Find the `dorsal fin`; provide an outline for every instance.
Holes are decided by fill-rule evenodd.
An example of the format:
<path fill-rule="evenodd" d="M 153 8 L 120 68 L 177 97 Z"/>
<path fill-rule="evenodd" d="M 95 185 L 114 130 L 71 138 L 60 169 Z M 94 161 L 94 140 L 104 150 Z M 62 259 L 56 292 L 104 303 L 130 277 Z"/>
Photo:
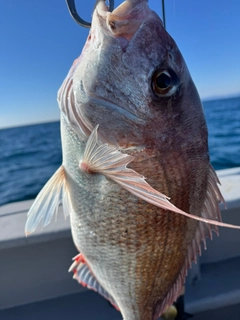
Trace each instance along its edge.
<path fill-rule="evenodd" d="M 184 284 L 187 273 L 187 270 L 191 267 L 193 260 L 196 264 L 197 259 L 197 255 L 201 255 L 201 240 L 204 244 L 204 248 L 206 249 L 206 237 L 212 238 L 212 231 L 215 231 L 218 235 L 218 229 L 216 225 L 208 224 L 200 221 L 197 228 L 196 232 L 191 244 L 189 245 L 185 262 L 182 268 L 176 281 L 166 296 L 162 303 L 158 306 L 156 314 L 159 316 L 163 313 L 167 305 L 170 305 L 177 299 L 181 292 Z M 220 201 L 225 202 L 218 187 L 219 180 L 214 170 L 210 164 L 209 169 L 208 180 L 206 196 L 201 214 L 201 216 L 209 220 L 216 219 L 221 221 L 221 215 L 219 205 Z"/>

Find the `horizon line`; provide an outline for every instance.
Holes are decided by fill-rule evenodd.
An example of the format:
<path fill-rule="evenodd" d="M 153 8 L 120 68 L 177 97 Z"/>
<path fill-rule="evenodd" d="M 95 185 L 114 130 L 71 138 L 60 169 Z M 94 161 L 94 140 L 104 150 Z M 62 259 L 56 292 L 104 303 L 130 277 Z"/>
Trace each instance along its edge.
<path fill-rule="evenodd" d="M 21 124 L 17 124 L 2 126 L 0 124 L 0 130 L 9 129 L 13 128 L 29 126 L 34 125 L 44 124 L 49 123 L 58 122 L 60 121 L 60 117 L 59 119 L 45 120 L 46 121 L 36 122 L 32 122 Z M 240 98 L 240 93 L 235 93 L 237 94 L 233 94 L 221 96 L 216 96 L 204 98 L 199 97 L 203 103 L 206 102 L 211 101 L 224 100 L 229 99 Z"/>
<path fill-rule="evenodd" d="M 37 125 L 51 123 L 56 122 L 60 122 L 60 119 L 55 119 L 57 120 L 51 119 L 53 120 L 49 120 L 38 122 L 33 122 L 22 124 L 17 124 L 4 126 L 0 126 L 0 130 L 15 128 L 29 126 L 34 125 L 32 126 Z"/>

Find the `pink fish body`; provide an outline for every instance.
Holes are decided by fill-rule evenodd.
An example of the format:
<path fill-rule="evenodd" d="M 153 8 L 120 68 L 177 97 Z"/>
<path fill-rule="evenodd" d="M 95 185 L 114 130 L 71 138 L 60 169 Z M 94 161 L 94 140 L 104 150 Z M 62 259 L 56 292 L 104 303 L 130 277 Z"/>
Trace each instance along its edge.
<path fill-rule="evenodd" d="M 63 164 L 41 191 L 29 212 L 25 233 L 33 232 L 41 221 L 45 225 L 49 223 L 60 202 L 62 202 L 65 214 L 70 214 L 71 227 L 74 243 L 81 254 L 77 256 L 71 268 L 79 282 L 97 291 L 109 300 L 122 313 L 124 320 L 156 320 L 180 294 L 188 268 L 201 250 L 200 243 L 218 229 L 213 223 L 222 225 L 218 203 L 223 200 L 217 185 L 218 181 L 215 173 L 209 162 L 207 135 L 207 130 L 200 99 L 182 56 L 174 41 L 165 30 L 159 17 L 149 8 L 146 0 L 125 2 L 111 13 L 107 11 L 106 2 L 99 0 L 94 11 L 91 30 L 81 56 L 75 61 L 59 91 L 58 98 L 61 114 L 61 125 Z"/>

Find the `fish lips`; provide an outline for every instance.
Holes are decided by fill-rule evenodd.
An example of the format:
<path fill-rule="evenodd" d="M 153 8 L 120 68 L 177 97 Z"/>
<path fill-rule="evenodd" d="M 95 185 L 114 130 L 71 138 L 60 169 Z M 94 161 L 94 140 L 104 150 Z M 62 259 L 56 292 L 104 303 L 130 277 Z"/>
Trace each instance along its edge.
<path fill-rule="evenodd" d="M 142 24 L 152 11 L 148 8 L 147 0 L 129 0 L 125 1 L 116 8 L 115 8 L 113 12 L 109 12 L 107 7 L 105 1 L 100 0 L 97 3 L 94 11 L 91 30 L 93 31 L 96 30 L 104 32 L 106 35 L 111 36 L 118 38 L 120 46 L 124 49 L 126 48 L 130 40 L 131 40 Z"/>

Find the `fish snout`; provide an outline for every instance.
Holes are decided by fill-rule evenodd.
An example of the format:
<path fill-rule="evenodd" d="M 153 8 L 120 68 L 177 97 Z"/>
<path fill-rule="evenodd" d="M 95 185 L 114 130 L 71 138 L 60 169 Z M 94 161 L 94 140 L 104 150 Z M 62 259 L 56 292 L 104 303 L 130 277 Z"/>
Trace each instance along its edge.
<path fill-rule="evenodd" d="M 134 35 L 148 15 L 150 11 L 149 6 L 148 8 L 147 0 L 126 0 L 116 8 L 113 12 L 109 12 L 105 2 L 100 0 L 96 5 L 96 9 L 97 15 L 102 18 L 106 19 L 106 27 L 111 33 L 114 37 L 122 37 L 129 41 L 131 40 Z"/>

